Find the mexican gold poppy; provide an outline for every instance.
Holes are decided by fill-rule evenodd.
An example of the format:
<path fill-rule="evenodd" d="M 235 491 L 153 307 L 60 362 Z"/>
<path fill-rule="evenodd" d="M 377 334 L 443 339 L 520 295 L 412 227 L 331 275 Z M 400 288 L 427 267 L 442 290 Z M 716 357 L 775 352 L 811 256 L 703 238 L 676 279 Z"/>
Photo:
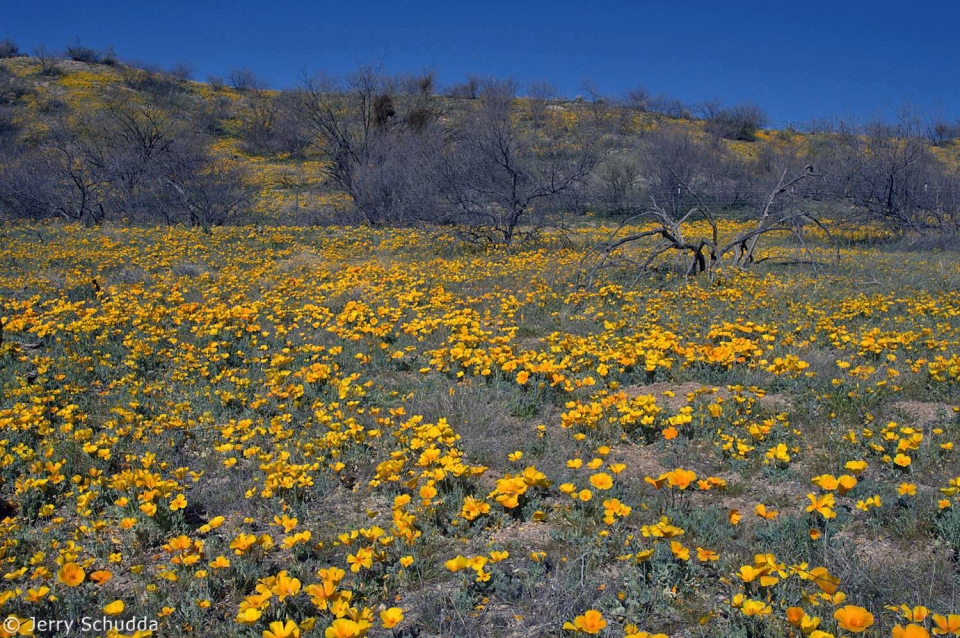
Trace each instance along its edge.
<path fill-rule="evenodd" d="M 810 570 L 809 575 L 816 585 L 826 593 L 832 595 L 837 591 L 841 580 L 838 577 L 831 575 L 825 567 L 819 566 Z"/>
<path fill-rule="evenodd" d="M 82 567 L 73 561 L 65 564 L 58 570 L 57 577 L 59 581 L 70 587 L 75 587 L 81 584 L 85 578 L 85 573 Z"/>
<path fill-rule="evenodd" d="M 807 497 L 810 501 L 810 505 L 807 506 L 805 511 L 810 513 L 814 512 L 818 513 L 825 519 L 831 519 L 836 517 L 836 513 L 833 509 L 835 505 L 835 500 L 833 494 L 829 493 L 818 496 L 809 493 Z"/>
<path fill-rule="evenodd" d="M 187 500 L 183 494 L 178 494 L 174 499 L 174 500 L 170 502 L 169 507 L 171 511 L 177 511 L 183 509 L 187 506 Z"/>
<path fill-rule="evenodd" d="M 934 626 L 934 633 L 940 635 L 952 634 L 955 635 L 960 635 L 960 614 L 950 614 L 946 616 L 938 614 L 934 614 L 932 618 Z"/>
<path fill-rule="evenodd" d="M 690 550 L 678 541 L 671 541 L 671 551 L 673 555 L 677 560 L 684 561 L 688 561 L 690 557 Z"/>
<path fill-rule="evenodd" d="M 301 635 L 301 631 L 297 623 L 292 620 L 287 620 L 286 622 L 276 621 L 270 623 L 268 630 L 264 630 L 262 634 L 263 638 L 299 638 Z"/>
<path fill-rule="evenodd" d="M 599 490 L 609 490 L 613 485 L 613 481 L 609 474 L 603 472 L 594 474 L 590 477 L 590 482 L 593 487 Z"/>
<path fill-rule="evenodd" d="M 719 560 L 719 555 L 714 551 L 702 548 L 703 547 L 697 547 L 697 556 L 699 561 L 704 562 L 711 562 Z"/>
<path fill-rule="evenodd" d="M 848 475 L 841 475 L 838 479 L 838 492 L 843 495 L 852 490 L 857 485 L 858 481 L 854 476 Z"/>
<path fill-rule="evenodd" d="M 905 496 L 917 496 L 917 484 L 908 483 L 904 482 L 899 484 L 897 488 L 898 495 L 902 497 Z"/>
<path fill-rule="evenodd" d="M 392 607 L 381 612 L 380 617 L 382 624 L 385 629 L 389 629 L 394 627 L 402 621 L 404 617 L 403 610 L 397 607 Z"/>
<path fill-rule="evenodd" d="M 767 520 L 773 520 L 779 515 L 779 511 L 775 510 L 768 510 L 764 504 L 758 504 L 755 508 L 755 514 L 758 516 Z"/>
<path fill-rule="evenodd" d="M 905 627 L 898 624 L 892 628 L 892 638 L 931 638 L 931 636 L 927 629 L 921 625 L 911 624 L 906 625 Z"/>
<path fill-rule="evenodd" d="M 572 623 L 568 621 L 564 623 L 563 629 L 594 635 L 598 634 L 607 626 L 607 622 L 602 616 L 601 612 L 592 609 L 586 611 L 583 615 L 577 616 Z"/>
<path fill-rule="evenodd" d="M 801 607 L 792 606 L 787 608 L 786 613 L 787 622 L 796 627 L 799 627 L 805 614 L 805 613 Z"/>
<path fill-rule="evenodd" d="M 248 607 L 239 611 L 235 619 L 236 622 L 242 624 L 252 624 L 258 621 L 262 615 L 262 611 L 260 609 L 253 607 Z"/>
<path fill-rule="evenodd" d="M 101 585 L 105 583 L 110 580 L 114 576 L 111 572 L 104 570 L 93 571 L 89 576 L 90 580 L 96 584 Z"/>
<path fill-rule="evenodd" d="M 751 565 L 743 565 L 740 569 L 738 575 L 746 584 L 754 581 L 758 577 L 764 573 L 762 569 L 758 569 Z"/>
<path fill-rule="evenodd" d="M 833 614 L 834 618 L 843 629 L 854 633 L 861 633 L 874 624 L 874 616 L 868 611 L 861 607 L 853 605 L 847 605 L 836 610 Z"/>
<path fill-rule="evenodd" d="M 697 476 L 695 472 L 681 468 L 678 468 L 666 474 L 668 483 L 671 487 L 675 487 L 681 490 L 687 489 L 693 481 L 695 481 Z"/>

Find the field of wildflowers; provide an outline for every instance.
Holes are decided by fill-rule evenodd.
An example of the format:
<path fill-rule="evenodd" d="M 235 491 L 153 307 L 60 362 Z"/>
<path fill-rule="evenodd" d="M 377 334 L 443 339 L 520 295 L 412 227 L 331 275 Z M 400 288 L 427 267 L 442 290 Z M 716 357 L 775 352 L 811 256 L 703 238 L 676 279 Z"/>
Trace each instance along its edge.
<path fill-rule="evenodd" d="M 427 232 L 337 228 L 217 228 L 210 235 L 182 229 L 59 226 L 6 227 L 0 247 L 0 559 L 0 615 L 23 620 L 13 635 L 50 635 L 31 623 L 57 617 L 150 618 L 155 636 L 634 636 L 960 636 L 957 559 L 960 551 L 960 417 L 960 266 L 953 255 L 894 251 L 863 236 L 848 236 L 838 262 L 814 270 L 790 265 L 722 273 L 714 282 L 604 270 L 593 287 L 582 287 L 580 261 L 606 230 L 588 227 L 525 249 L 482 251 Z M 106 624 L 102 636 L 149 635 Z"/>

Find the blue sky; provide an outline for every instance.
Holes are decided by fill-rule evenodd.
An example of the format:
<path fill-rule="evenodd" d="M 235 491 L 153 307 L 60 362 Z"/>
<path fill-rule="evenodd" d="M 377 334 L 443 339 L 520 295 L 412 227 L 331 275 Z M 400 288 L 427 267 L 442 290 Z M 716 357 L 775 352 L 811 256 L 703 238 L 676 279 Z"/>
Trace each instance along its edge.
<path fill-rule="evenodd" d="M 749 99 L 762 107 L 775 125 L 800 124 L 815 118 L 837 116 L 861 119 L 890 115 L 907 101 L 929 114 L 955 121 L 960 115 L 960 36 L 960 2 L 921 0 L 909 4 L 884 1 L 721 2 L 698 0 L 679 2 L 490 1 L 481 3 L 348 0 L 344 2 L 157 2 L 0 0 L 0 39 L 10 37 L 26 52 L 42 44 L 55 51 L 76 40 L 95 48 L 114 47 L 119 57 L 168 67 L 179 60 L 190 64 L 201 81 L 210 75 L 226 76 L 233 68 L 249 68 L 276 87 L 295 86 L 303 70 L 346 73 L 363 63 L 380 62 L 390 73 L 435 69 L 443 85 L 457 82 L 470 73 L 516 78 L 521 83 L 546 80 L 571 97 L 580 93 L 587 77 L 603 92 L 615 96 L 636 85 L 691 103 L 717 98 L 726 105 Z"/>

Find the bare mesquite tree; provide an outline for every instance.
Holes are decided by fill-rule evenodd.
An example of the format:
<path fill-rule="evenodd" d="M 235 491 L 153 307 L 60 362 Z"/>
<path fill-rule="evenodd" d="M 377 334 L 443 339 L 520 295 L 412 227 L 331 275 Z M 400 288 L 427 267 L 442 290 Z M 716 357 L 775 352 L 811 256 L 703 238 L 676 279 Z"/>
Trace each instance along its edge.
<path fill-rule="evenodd" d="M 440 115 L 433 92 L 434 84 L 431 77 L 423 77 L 420 82 L 405 81 L 406 91 L 400 89 L 396 78 L 386 77 L 377 68 L 362 67 L 346 80 L 322 76 L 308 79 L 297 93 L 300 112 L 313 140 L 313 149 L 326 161 L 324 170 L 329 181 L 351 197 L 362 218 L 369 224 L 410 224 L 437 216 L 433 203 L 436 199 L 436 180 L 434 173 L 443 139 L 437 123 Z"/>
<path fill-rule="evenodd" d="M 0 41 L 0 59 L 18 57 L 22 55 L 20 49 L 11 39 L 8 38 Z"/>
<path fill-rule="evenodd" d="M 243 92 L 243 98 L 240 109 L 240 119 L 242 123 L 240 133 L 244 146 L 248 152 L 261 155 L 271 155 L 280 151 L 281 136 L 277 130 L 278 121 L 281 117 L 280 98 L 269 91 L 255 85 Z"/>
<path fill-rule="evenodd" d="M 873 121 L 862 128 L 841 124 L 836 132 L 820 136 L 813 149 L 814 160 L 821 166 L 827 179 L 829 196 L 852 205 L 855 216 L 854 221 L 875 220 L 883 223 L 898 233 L 918 233 L 957 234 L 960 213 L 954 195 L 960 175 L 933 155 L 925 126 L 916 114 L 904 110 L 895 124 Z"/>
<path fill-rule="evenodd" d="M 545 81 L 539 81 L 531 83 L 528 87 L 526 91 L 530 115 L 532 123 L 535 128 L 542 128 L 545 124 L 551 101 L 557 100 L 558 92 L 555 86 Z"/>
<path fill-rule="evenodd" d="M 623 103 L 629 108 L 638 112 L 644 112 L 648 110 L 649 102 L 651 97 L 649 92 L 643 85 L 638 85 L 625 91 L 623 95 Z"/>
<path fill-rule="evenodd" d="M 261 90 L 267 88 L 265 83 L 253 70 L 246 68 L 238 68 L 231 71 L 228 76 L 228 80 L 233 88 L 238 91 L 257 90 Z"/>
<path fill-rule="evenodd" d="M 250 203 L 252 192 L 245 184 L 242 172 L 234 165 L 209 156 L 205 151 L 206 142 L 200 136 L 185 139 L 176 152 L 165 155 L 161 161 L 161 182 L 163 186 L 153 193 L 155 210 L 169 222 L 177 222 L 208 229 L 212 226 L 220 226 L 241 219 Z"/>
<path fill-rule="evenodd" d="M 642 195 L 641 182 L 641 165 L 634 153 L 628 150 L 610 154 L 596 167 L 589 185 L 589 195 L 592 207 L 602 213 L 623 216 L 628 215 L 640 204 Z"/>
<path fill-rule="evenodd" d="M 731 107 L 723 107 L 717 101 L 702 104 L 707 131 L 718 137 L 734 140 L 753 141 L 758 131 L 767 124 L 767 118 L 759 106 L 752 103 L 741 103 Z"/>
<path fill-rule="evenodd" d="M 473 100 L 478 98 L 481 86 L 484 80 L 477 74 L 469 74 L 465 81 L 450 86 L 445 92 L 448 97 Z"/>
<path fill-rule="evenodd" d="M 456 211 L 459 223 L 470 230 L 471 237 L 485 241 L 510 244 L 525 225 L 537 221 L 538 207 L 545 207 L 553 200 L 582 187 L 604 153 L 602 133 L 590 122 L 575 123 L 571 128 L 556 127 L 533 134 L 522 130 L 512 115 L 517 86 L 513 81 L 486 82 L 478 99 L 478 109 L 466 115 L 453 135 L 455 150 L 444 164 L 444 187 Z"/>

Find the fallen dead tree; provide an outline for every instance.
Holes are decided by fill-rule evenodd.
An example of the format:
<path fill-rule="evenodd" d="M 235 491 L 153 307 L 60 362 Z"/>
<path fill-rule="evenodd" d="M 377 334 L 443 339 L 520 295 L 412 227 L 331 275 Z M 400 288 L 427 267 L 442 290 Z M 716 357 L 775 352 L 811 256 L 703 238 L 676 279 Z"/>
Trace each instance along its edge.
<path fill-rule="evenodd" d="M 641 274 L 654 268 L 662 256 L 673 254 L 677 260 L 676 268 L 685 276 L 706 275 L 712 280 L 717 273 L 729 267 L 741 268 L 755 262 L 758 245 L 764 236 L 776 233 L 789 233 L 795 236 L 802 249 L 807 252 L 801 229 L 805 223 L 814 223 L 830 238 L 830 232 L 810 210 L 782 205 L 782 199 L 804 180 L 818 177 L 811 165 L 807 165 L 791 177 L 787 170 L 781 171 L 774 187 L 761 201 L 753 225 L 731 238 L 721 239 L 717 217 L 698 192 L 690 187 L 678 174 L 673 173 L 680 187 L 693 198 L 694 204 L 681 215 L 673 213 L 654 198 L 647 209 L 624 220 L 608 239 L 598 245 L 586 255 L 582 264 L 586 285 L 591 287 L 600 269 L 617 266 L 634 268 Z M 708 232 L 691 235 L 684 229 L 697 219 L 707 222 Z M 627 253 L 652 238 L 658 239 L 653 245 L 633 255 Z M 624 230 L 643 222 L 642 230 L 624 235 Z M 793 260 L 798 263 L 820 263 L 812 258 Z"/>

